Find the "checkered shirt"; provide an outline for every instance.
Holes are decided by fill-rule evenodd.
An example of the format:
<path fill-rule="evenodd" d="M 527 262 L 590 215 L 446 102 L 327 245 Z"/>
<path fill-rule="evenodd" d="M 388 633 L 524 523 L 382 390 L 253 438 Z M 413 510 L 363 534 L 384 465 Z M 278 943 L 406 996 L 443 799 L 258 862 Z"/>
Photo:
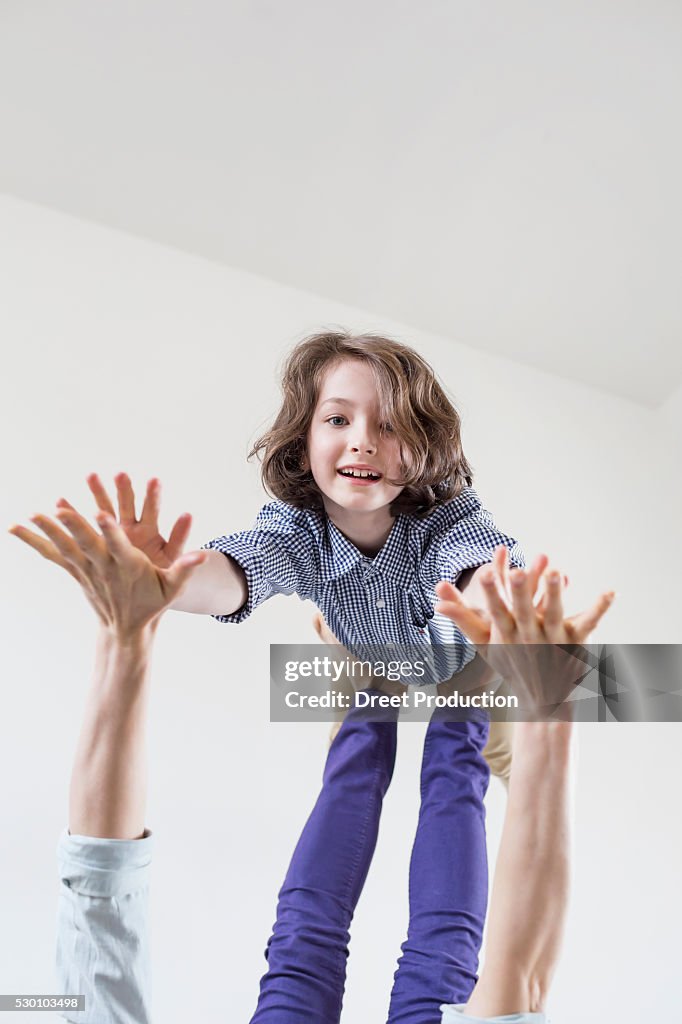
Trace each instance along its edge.
<path fill-rule="evenodd" d="M 468 487 L 456 498 L 436 508 L 423 519 L 410 514 L 399 514 L 383 547 L 374 558 L 365 557 L 320 510 L 299 510 L 277 499 L 263 506 L 252 529 L 218 537 L 204 546 L 230 555 L 243 568 L 248 584 L 248 601 L 235 614 L 214 616 L 223 623 L 238 623 L 246 619 L 257 606 L 275 594 L 297 594 L 300 599 L 314 601 L 338 640 L 356 657 L 377 659 L 377 651 L 382 649 L 384 658 L 421 658 L 429 665 L 421 684 L 447 680 L 474 657 L 474 649 L 455 624 L 435 611 L 435 584 L 443 578 L 455 582 L 463 571 L 490 562 L 495 548 L 502 544 L 509 548 L 511 565 L 524 567 L 524 555 L 515 539 L 498 531 L 489 512 L 484 509 L 474 489 Z"/>

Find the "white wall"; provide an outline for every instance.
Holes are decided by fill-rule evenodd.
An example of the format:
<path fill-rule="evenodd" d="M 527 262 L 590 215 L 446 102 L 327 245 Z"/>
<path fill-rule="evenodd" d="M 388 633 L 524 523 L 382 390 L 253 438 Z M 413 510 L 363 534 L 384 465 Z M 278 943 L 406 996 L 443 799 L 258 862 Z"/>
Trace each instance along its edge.
<path fill-rule="evenodd" d="M 611 585 L 620 595 L 598 638 L 620 642 L 679 642 L 680 514 L 677 451 L 669 420 L 634 404 L 302 292 L 7 198 L 0 198 L 0 328 L 5 354 L 1 387 L 5 449 L 2 520 L 22 521 L 63 494 L 78 506 L 90 505 L 84 475 L 95 468 L 108 479 L 122 467 L 140 484 L 153 473 L 164 481 L 164 520 L 192 510 L 195 542 L 250 524 L 263 499 L 256 468 L 244 462 L 249 443 L 277 407 L 277 364 L 300 335 L 329 323 L 386 331 L 414 345 L 438 370 L 463 412 L 465 449 L 476 470 L 476 486 L 500 525 L 520 538 L 529 554 L 545 549 L 570 574 L 576 610 Z M 193 616 L 169 615 L 157 645 L 151 724 L 150 826 L 157 836 L 153 897 L 156 1020 L 172 1023 L 184 1020 L 246 1020 L 252 1010 L 277 891 L 296 837 L 318 788 L 325 749 L 326 726 L 268 724 L 268 643 L 310 640 L 311 606 L 277 597 L 238 629 Z M 680 843 L 678 765 L 679 725 L 582 726 L 575 893 L 566 948 L 551 1009 L 554 1024 L 668 1019 L 679 1000 Z M 71 581 L 8 536 L 3 542 L 3 719 L 0 870 L 5 881 L 0 922 L 0 992 L 52 992 L 56 838 L 65 823 L 68 777 L 91 666 L 94 620 Z M 404 725 L 396 776 L 386 806 L 377 859 L 355 920 L 345 1019 L 353 1024 L 384 1020 L 391 975 L 406 923 L 406 870 L 417 805 L 421 725 Z M 491 851 L 499 834 L 504 799 L 495 785 L 489 800 Z"/>

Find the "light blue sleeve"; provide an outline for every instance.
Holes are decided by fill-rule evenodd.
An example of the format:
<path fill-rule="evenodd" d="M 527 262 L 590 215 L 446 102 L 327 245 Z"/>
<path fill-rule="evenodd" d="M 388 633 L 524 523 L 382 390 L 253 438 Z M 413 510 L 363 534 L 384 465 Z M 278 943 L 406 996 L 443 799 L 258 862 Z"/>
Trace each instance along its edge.
<path fill-rule="evenodd" d="M 84 1024 L 148 1024 L 151 1020 L 151 980 L 149 946 L 148 899 L 152 843 L 151 832 L 138 840 L 118 840 L 71 835 L 65 830 L 60 837 L 57 850 L 60 885 L 57 922 L 57 975 L 60 995 L 85 995 L 85 1011 L 63 1011 L 61 1015 L 67 1020 Z"/>
<path fill-rule="evenodd" d="M 548 1018 L 542 1013 L 524 1013 L 484 1018 L 472 1017 L 465 1014 L 463 1005 L 448 1005 L 444 1004 L 440 1008 L 442 1012 L 441 1024 L 549 1024 Z"/>

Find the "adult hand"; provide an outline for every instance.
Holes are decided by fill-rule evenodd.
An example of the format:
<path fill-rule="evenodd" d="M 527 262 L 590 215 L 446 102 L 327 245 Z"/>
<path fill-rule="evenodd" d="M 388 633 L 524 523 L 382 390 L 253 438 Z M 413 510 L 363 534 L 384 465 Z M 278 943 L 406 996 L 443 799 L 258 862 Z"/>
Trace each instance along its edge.
<path fill-rule="evenodd" d="M 185 513 L 177 519 L 167 540 L 160 534 L 158 520 L 160 506 L 161 482 L 155 477 L 148 481 L 140 517 L 136 519 L 135 496 L 130 479 L 126 473 L 119 473 L 114 478 L 117 494 L 118 522 L 131 544 L 145 554 L 156 567 L 169 568 L 176 560 L 188 538 L 191 525 L 191 516 Z M 99 510 L 116 519 L 117 515 L 112 501 L 100 478 L 95 472 L 85 478 Z M 57 503 L 58 509 L 73 509 L 67 500 L 62 498 Z"/>
<path fill-rule="evenodd" d="M 164 611 L 178 595 L 197 566 L 206 559 L 205 551 L 181 555 L 181 545 L 174 548 L 175 559 L 163 568 L 156 564 L 141 550 L 134 546 L 109 511 L 98 511 L 96 518 L 102 532 L 98 533 L 72 506 L 62 501 L 56 515 L 66 530 L 45 515 L 32 516 L 31 520 L 45 536 L 36 533 L 20 525 L 12 526 L 9 532 L 26 543 L 45 558 L 59 565 L 77 580 L 103 625 L 120 639 L 126 639 L 150 626 L 154 626 Z"/>
<path fill-rule="evenodd" d="M 445 580 L 435 586 L 440 601 L 435 610 L 453 620 L 476 646 L 478 652 L 512 687 L 514 693 L 532 707 L 561 703 L 584 673 L 584 665 L 561 647 L 584 644 L 613 601 L 615 593 L 604 592 L 588 610 L 570 617 L 564 617 L 562 597 L 562 577 L 556 569 L 545 572 L 548 562 L 546 556 L 540 554 L 528 571 L 518 569 L 508 570 L 506 548 L 497 548 L 491 567 L 482 572 L 480 578 L 488 609 L 472 608 L 458 589 Z M 541 598 L 534 602 L 544 572 L 545 586 Z"/>

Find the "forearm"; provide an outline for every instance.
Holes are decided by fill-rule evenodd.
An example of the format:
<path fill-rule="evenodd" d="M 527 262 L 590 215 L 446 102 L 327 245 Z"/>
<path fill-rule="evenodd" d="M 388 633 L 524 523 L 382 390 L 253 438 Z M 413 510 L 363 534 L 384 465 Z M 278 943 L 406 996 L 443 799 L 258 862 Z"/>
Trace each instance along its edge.
<path fill-rule="evenodd" d="M 219 551 L 209 550 L 205 562 L 197 567 L 178 598 L 170 605 L 172 609 L 201 614 L 229 615 L 239 610 L 248 600 L 248 589 L 245 575 L 243 570 L 236 561 Z"/>
<path fill-rule="evenodd" d="M 149 667 L 154 630 L 147 628 L 124 640 L 103 629 L 98 636 L 95 669 L 74 761 L 70 791 L 69 830 L 72 834 L 119 839 L 141 838 L 145 827 L 146 791 L 146 720 L 149 685 Z"/>
<path fill-rule="evenodd" d="M 468 1013 L 481 1017 L 541 1010 L 557 960 L 567 911 L 570 876 L 570 802 L 573 723 L 568 722 L 517 724 L 507 813 L 497 863 L 491 901 L 484 971 L 468 1005 Z"/>

